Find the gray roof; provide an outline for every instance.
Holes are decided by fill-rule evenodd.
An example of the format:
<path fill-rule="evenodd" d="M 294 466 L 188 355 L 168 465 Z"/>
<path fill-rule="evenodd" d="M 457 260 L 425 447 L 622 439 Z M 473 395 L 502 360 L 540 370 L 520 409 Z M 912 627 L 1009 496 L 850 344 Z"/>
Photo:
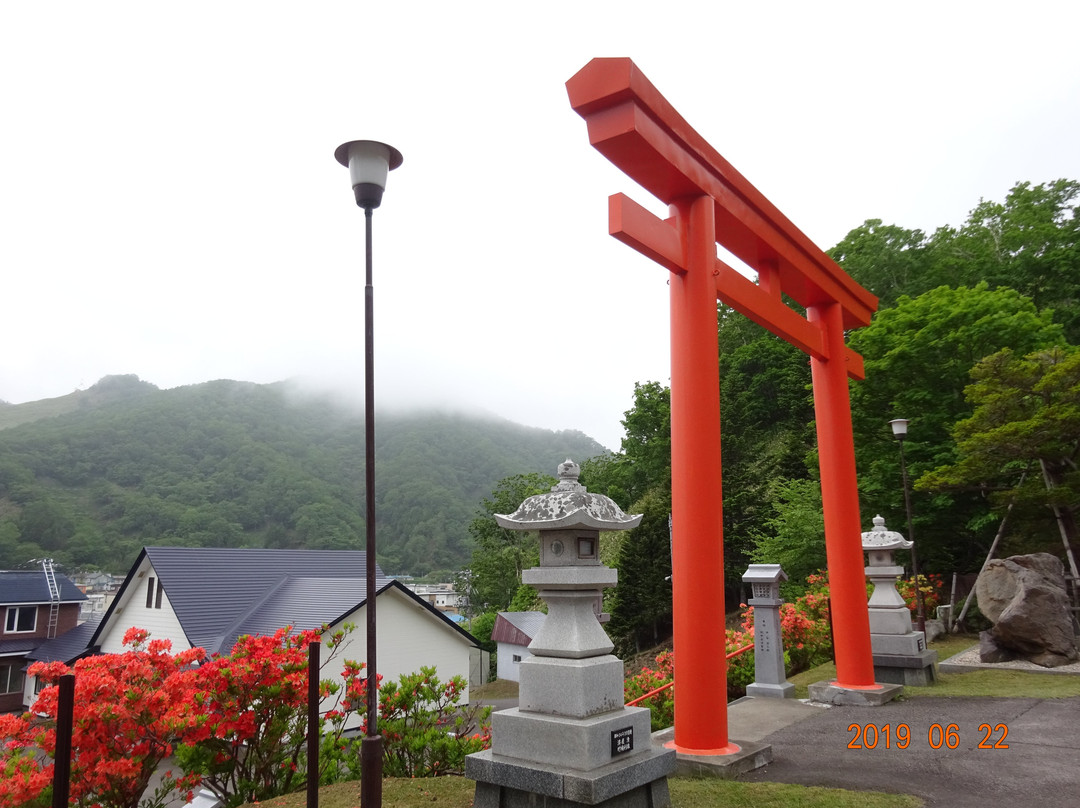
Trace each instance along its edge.
<path fill-rule="evenodd" d="M 17 604 L 33 604 L 50 603 L 51 595 L 44 571 L 36 570 L 0 571 L 0 605 Z M 55 578 L 59 589 L 60 601 L 66 603 L 86 601 L 87 597 L 78 587 L 63 574 L 56 573 Z"/>
<path fill-rule="evenodd" d="M 269 634 L 287 625 L 302 630 L 336 622 L 366 602 L 366 557 L 362 551 L 326 551 L 300 550 L 144 547 L 102 624 L 106 624 L 145 557 L 149 558 L 190 644 L 213 653 L 229 653 L 239 636 L 246 634 Z M 393 586 L 423 604 L 402 585 L 385 578 L 376 567 L 378 592 Z M 430 611 L 474 643 L 474 639 L 429 606 Z M 100 628 L 91 640 L 96 644 Z"/>
<path fill-rule="evenodd" d="M 350 612 L 366 600 L 366 581 L 362 579 L 332 577 L 334 578 L 295 577 L 285 576 L 277 587 L 269 591 L 230 627 L 218 650 L 227 651 L 242 634 L 268 635 L 287 625 L 291 625 L 297 631 L 318 628 L 325 623 L 330 623 Z M 377 582 L 381 591 L 388 582 L 384 579 Z"/>
<path fill-rule="evenodd" d="M 12 640 L 0 640 L 0 657 L 9 656 L 22 656 L 35 648 L 42 642 L 41 638 L 24 638 Z"/>
<path fill-rule="evenodd" d="M 59 661 L 69 664 L 89 652 L 89 641 L 97 629 L 102 616 L 94 615 L 90 619 L 67 632 L 55 638 L 46 640 L 26 656 L 27 662 L 41 661 L 46 662 Z"/>

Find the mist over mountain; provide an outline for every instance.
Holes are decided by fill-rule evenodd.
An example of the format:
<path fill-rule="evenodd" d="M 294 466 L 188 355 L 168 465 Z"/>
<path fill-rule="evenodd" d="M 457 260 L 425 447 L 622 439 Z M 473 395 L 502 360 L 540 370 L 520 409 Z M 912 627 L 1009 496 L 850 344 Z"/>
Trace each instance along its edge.
<path fill-rule="evenodd" d="M 288 383 L 264 385 L 224 380 L 164 390 L 130 375 L 105 377 L 89 389 L 58 398 L 0 407 L 0 568 L 14 568 L 32 559 L 48 555 L 67 568 L 92 567 L 125 572 L 143 545 L 341 549 L 362 547 L 365 532 L 363 412 L 329 394 L 316 394 Z M 577 430 L 553 431 L 523 426 L 497 417 L 420 408 L 376 413 L 376 503 L 379 561 L 388 573 L 421 575 L 436 570 L 455 570 L 467 561 L 471 549 L 467 526 L 500 478 L 534 471 L 551 474 L 566 456 L 579 461 L 605 452 L 599 443 Z"/>

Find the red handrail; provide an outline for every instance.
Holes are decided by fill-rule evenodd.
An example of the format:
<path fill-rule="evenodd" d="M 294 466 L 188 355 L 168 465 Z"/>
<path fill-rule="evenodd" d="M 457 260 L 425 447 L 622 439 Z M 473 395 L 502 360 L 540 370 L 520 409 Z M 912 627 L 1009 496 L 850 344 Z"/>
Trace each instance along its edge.
<path fill-rule="evenodd" d="M 675 684 L 674 679 L 672 681 L 641 696 L 631 701 L 626 703 L 626 707 L 635 706 L 645 700 L 670 688 Z M 754 648 L 754 644 L 752 643 L 726 655 L 725 659 L 729 660 L 742 654 Z"/>

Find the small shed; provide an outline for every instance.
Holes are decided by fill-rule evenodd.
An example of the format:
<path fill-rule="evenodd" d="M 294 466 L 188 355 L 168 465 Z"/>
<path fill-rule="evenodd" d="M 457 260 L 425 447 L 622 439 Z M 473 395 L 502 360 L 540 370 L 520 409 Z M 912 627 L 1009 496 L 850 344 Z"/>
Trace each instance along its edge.
<path fill-rule="evenodd" d="M 547 615 L 539 611 L 525 611 L 523 612 L 499 612 L 490 637 L 497 643 L 497 678 L 511 681 L 520 681 L 520 663 L 532 655 L 527 648 L 543 625 Z"/>

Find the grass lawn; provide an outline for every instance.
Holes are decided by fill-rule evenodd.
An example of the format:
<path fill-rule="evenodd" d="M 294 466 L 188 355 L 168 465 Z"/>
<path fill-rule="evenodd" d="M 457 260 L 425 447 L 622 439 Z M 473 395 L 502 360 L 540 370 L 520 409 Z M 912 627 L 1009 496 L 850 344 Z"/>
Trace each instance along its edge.
<path fill-rule="evenodd" d="M 493 700 L 518 698 L 519 692 L 519 683 L 514 681 L 498 679 L 475 688 L 470 688 L 470 699 L 486 703 Z"/>
<path fill-rule="evenodd" d="M 919 808 L 924 802 L 912 796 L 816 788 L 770 783 L 753 783 L 716 779 L 691 779 L 671 778 L 669 784 L 673 804 L 679 808 L 711 808 L 721 805 L 731 808 Z M 383 781 L 383 807 L 388 808 L 424 808 L 434 805 L 443 808 L 471 808 L 476 783 L 463 777 L 442 777 L 423 779 L 387 779 Z M 358 781 L 325 787 L 319 791 L 319 808 L 358 808 L 360 801 L 360 785 Z M 260 808 L 304 808 L 307 796 L 302 792 L 259 803 Z"/>

